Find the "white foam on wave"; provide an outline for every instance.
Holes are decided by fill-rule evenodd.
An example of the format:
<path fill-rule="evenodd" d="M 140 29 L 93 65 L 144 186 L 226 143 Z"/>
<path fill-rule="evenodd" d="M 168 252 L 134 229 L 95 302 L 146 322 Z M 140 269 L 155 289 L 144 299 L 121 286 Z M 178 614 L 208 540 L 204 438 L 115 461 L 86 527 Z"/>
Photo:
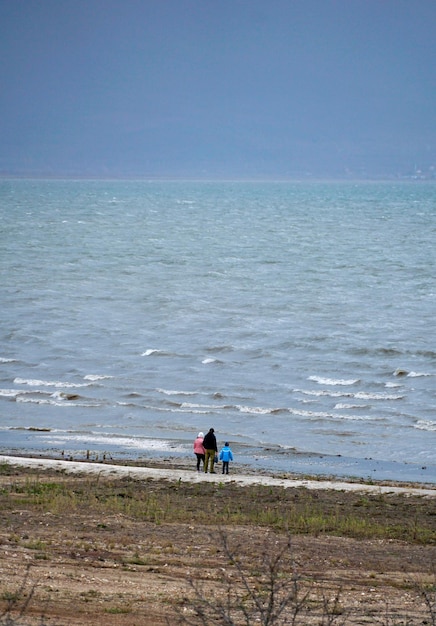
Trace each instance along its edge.
<path fill-rule="evenodd" d="M 308 377 L 308 380 L 311 380 L 320 384 L 335 386 L 347 386 L 355 384 L 359 382 L 359 379 L 334 379 L 313 375 Z"/>
<path fill-rule="evenodd" d="M 61 391 L 57 391 L 53 393 L 49 392 L 38 391 L 4 390 L 7 394 L 8 397 L 14 397 L 17 403 L 22 403 L 44 405 L 48 405 L 60 407 L 65 406 L 96 407 L 100 405 L 94 402 L 84 401 L 78 394 Z"/>
<path fill-rule="evenodd" d="M 397 368 L 393 374 L 395 376 L 403 376 L 412 378 L 421 377 L 429 377 L 433 375 L 433 374 L 426 372 L 421 372 L 409 371 L 403 368 Z"/>
<path fill-rule="evenodd" d="M 368 400 L 399 400 L 404 398 L 404 395 L 395 395 L 387 393 L 367 392 L 359 391 L 361 392 L 344 392 L 324 390 L 309 390 L 297 389 L 294 391 L 307 395 L 316 397 L 329 396 L 327 397 L 337 398 L 341 397 Z"/>
<path fill-rule="evenodd" d="M 133 437 L 121 437 L 89 434 L 83 435 L 71 433 L 65 434 L 57 434 L 49 433 L 41 437 L 51 444 L 61 444 L 65 445 L 69 442 L 82 442 L 89 448 L 92 444 L 105 445 L 109 447 L 114 445 L 126 448 L 133 448 L 139 450 L 151 450 L 165 452 L 186 452 L 186 448 L 180 445 L 178 447 L 171 442 L 166 440 L 150 439 L 137 439 Z"/>
<path fill-rule="evenodd" d="M 164 350 L 158 349 L 150 348 L 141 353 L 141 356 L 145 357 L 154 356 L 152 355 L 163 357 L 169 357 L 178 358 L 182 357 L 183 359 L 183 355 Z"/>
<path fill-rule="evenodd" d="M 62 391 L 57 391 L 53 393 L 52 393 L 50 397 L 56 399 L 71 401 L 80 399 L 80 396 L 77 394 L 64 392 Z"/>
<path fill-rule="evenodd" d="M 10 358 L 6 358 L 0 357 L 0 363 L 10 363 L 18 361 L 15 359 Z"/>
<path fill-rule="evenodd" d="M 157 406 L 147 405 L 143 405 L 143 409 L 155 412 L 172 413 L 177 413 L 206 414 L 210 414 L 211 412 L 210 410 L 206 410 L 192 409 L 182 408 L 182 406 L 178 404 L 173 405 L 175 406 L 169 407 Z"/>
<path fill-rule="evenodd" d="M 169 409 L 170 412 L 179 413 L 190 413 L 194 414 L 207 415 L 213 412 L 209 409 L 201 409 L 199 408 L 197 409 L 185 407 L 182 404 L 181 406 L 177 408 Z"/>
<path fill-rule="evenodd" d="M 202 364 L 209 364 L 218 362 L 218 360 L 213 358 L 212 358 L 209 357 L 202 360 Z"/>
<path fill-rule="evenodd" d="M 349 410 L 354 409 L 361 409 L 366 408 L 364 409 L 371 408 L 367 405 L 361 405 L 346 403 L 338 403 L 333 407 L 336 409 L 345 409 Z"/>
<path fill-rule="evenodd" d="M 308 411 L 297 409 L 289 409 L 289 412 L 293 415 L 297 415 L 302 417 L 306 417 L 310 419 L 326 419 L 336 421 L 380 421 L 384 418 L 376 417 L 372 417 L 360 415 L 334 414 L 327 412 L 318 412 Z"/>
<path fill-rule="evenodd" d="M 358 392 L 353 396 L 357 399 L 372 400 L 399 400 L 404 399 L 404 395 L 394 395 L 385 393 L 363 392 Z"/>
<path fill-rule="evenodd" d="M 197 392 L 193 391 L 186 391 L 172 390 L 168 390 L 160 388 L 157 388 L 156 391 L 165 395 L 171 396 L 176 395 L 182 395 L 189 396 L 196 395 Z"/>
<path fill-rule="evenodd" d="M 106 379 L 110 379 L 114 377 L 113 376 L 105 375 L 97 375 L 89 374 L 84 376 L 84 380 L 88 380 L 93 382 Z"/>
<path fill-rule="evenodd" d="M 283 409 L 273 408 L 257 407 L 253 407 L 241 405 L 236 405 L 236 407 L 240 412 L 249 414 L 253 414 L 264 415 L 271 414 L 283 411 Z"/>
<path fill-rule="evenodd" d="M 64 403 L 54 399 L 46 398 L 37 398 L 25 396 L 17 396 L 16 401 L 17 403 L 30 404 L 46 405 L 59 406 L 68 406 Z"/>
<path fill-rule="evenodd" d="M 0 392 L 0 397 L 11 398 L 15 398 L 19 395 L 24 395 L 27 393 L 32 393 L 32 391 L 25 391 L 14 389 L 1 389 Z"/>
<path fill-rule="evenodd" d="M 335 398 L 336 397 L 344 397 L 348 398 L 354 397 L 354 393 L 350 392 L 333 391 L 327 390 L 313 390 L 295 389 L 295 392 L 310 396 L 317 397 L 322 397 L 326 396 Z"/>
<path fill-rule="evenodd" d="M 35 379 L 25 379 L 18 377 L 16 377 L 13 382 L 16 384 L 23 384 L 35 387 L 41 386 L 61 388 L 77 388 L 89 386 L 89 383 L 72 383 L 57 381 L 47 381 Z"/>
<path fill-rule="evenodd" d="M 436 422 L 428 420 L 418 420 L 414 426 L 414 428 L 427 431 L 436 432 Z"/>
<path fill-rule="evenodd" d="M 208 411 L 212 410 L 216 410 L 225 409 L 227 405 L 206 405 L 193 403 L 185 402 L 181 404 L 181 408 L 203 409 Z"/>
<path fill-rule="evenodd" d="M 400 377 L 408 375 L 408 371 L 403 368 L 398 368 L 394 371 L 393 375 L 396 376 Z"/>

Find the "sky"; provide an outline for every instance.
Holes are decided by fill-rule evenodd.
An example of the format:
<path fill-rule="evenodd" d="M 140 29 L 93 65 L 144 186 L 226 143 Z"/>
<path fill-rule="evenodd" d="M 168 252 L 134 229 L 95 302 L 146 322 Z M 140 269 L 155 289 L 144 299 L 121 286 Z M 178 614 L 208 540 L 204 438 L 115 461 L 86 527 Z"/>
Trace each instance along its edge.
<path fill-rule="evenodd" d="M 415 176 L 436 177 L 436 1 L 425 0 L 0 0 L 0 174 L 56 176 L 269 179 Z"/>

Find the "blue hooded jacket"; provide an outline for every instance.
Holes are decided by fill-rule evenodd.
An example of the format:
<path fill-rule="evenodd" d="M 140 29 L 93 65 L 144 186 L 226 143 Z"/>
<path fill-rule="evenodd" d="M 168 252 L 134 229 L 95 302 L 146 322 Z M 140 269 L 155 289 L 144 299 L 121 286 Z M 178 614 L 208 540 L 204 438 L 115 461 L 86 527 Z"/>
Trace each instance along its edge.
<path fill-rule="evenodd" d="M 221 449 L 219 458 L 220 460 L 225 462 L 232 461 L 233 459 L 233 455 L 231 450 L 228 444 L 224 444 L 226 445 Z"/>

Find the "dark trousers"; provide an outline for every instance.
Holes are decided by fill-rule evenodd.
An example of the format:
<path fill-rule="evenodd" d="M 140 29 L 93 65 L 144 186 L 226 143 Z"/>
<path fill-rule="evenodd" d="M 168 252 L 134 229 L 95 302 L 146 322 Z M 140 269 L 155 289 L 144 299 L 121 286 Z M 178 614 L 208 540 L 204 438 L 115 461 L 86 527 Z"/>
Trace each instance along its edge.
<path fill-rule="evenodd" d="M 222 471 L 223 475 L 224 473 L 228 474 L 229 472 L 229 461 L 223 461 L 222 466 Z"/>
<path fill-rule="evenodd" d="M 204 454 L 196 453 L 195 452 L 197 459 L 197 471 L 200 471 L 200 465 L 202 461 L 204 466 L 205 455 Z"/>

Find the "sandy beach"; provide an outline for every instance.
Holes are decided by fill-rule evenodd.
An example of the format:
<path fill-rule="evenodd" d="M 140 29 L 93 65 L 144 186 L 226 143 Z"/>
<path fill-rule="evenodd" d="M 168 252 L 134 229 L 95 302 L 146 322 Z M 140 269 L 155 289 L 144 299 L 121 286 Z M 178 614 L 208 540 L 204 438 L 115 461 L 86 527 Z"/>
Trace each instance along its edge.
<path fill-rule="evenodd" d="M 342 481 L 338 480 L 283 478 L 261 474 L 245 474 L 234 472 L 228 475 L 222 475 L 218 464 L 217 474 L 207 474 L 183 468 L 144 467 L 106 463 L 62 460 L 57 459 L 5 456 L 0 454 L 0 463 L 8 463 L 12 465 L 40 470 L 54 470 L 74 474 L 87 474 L 103 476 L 111 478 L 120 478 L 127 477 L 142 480 L 152 479 L 157 480 L 179 481 L 192 483 L 207 482 L 215 483 L 219 481 L 232 482 L 242 486 L 259 484 L 267 486 L 287 488 L 298 488 L 303 487 L 310 490 L 323 490 L 330 489 L 338 491 L 378 494 L 399 494 L 420 495 L 428 497 L 436 497 L 436 485 L 433 487 L 409 484 L 401 485 Z"/>

